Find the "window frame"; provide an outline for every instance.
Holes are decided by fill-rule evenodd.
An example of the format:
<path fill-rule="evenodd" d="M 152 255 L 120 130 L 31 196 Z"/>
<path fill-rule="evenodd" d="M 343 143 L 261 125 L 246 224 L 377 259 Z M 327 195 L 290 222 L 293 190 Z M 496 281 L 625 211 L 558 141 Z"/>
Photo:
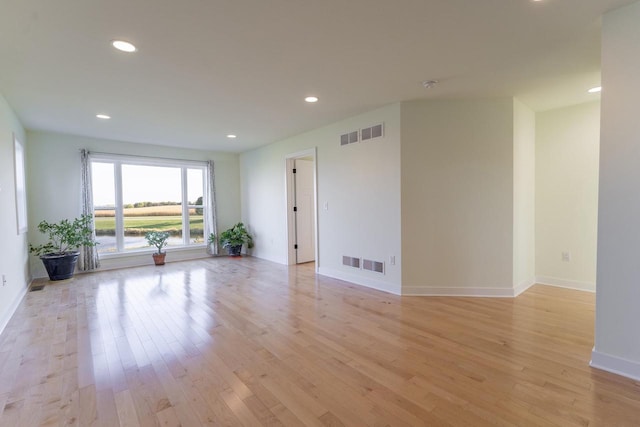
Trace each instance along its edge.
<path fill-rule="evenodd" d="M 122 165 L 180 168 L 181 184 L 182 230 L 183 245 L 166 246 L 165 250 L 185 250 L 206 247 L 207 243 L 204 232 L 207 228 L 206 220 L 209 207 L 205 203 L 206 198 L 207 161 L 184 160 L 176 159 L 102 153 L 91 153 L 88 158 L 93 169 L 93 162 L 113 164 L 115 201 L 114 199 L 116 252 L 100 253 L 100 258 L 118 257 L 155 251 L 153 248 L 146 248 L 125 250 L 124 213 L 122 171 Z M 188 169 L 202 169 L 203 205 L 190 205 L 188 199 Z M 203 243 L 189 244 L 190 238 L 189 208 L 201 208 L 203 211 Z M 94 219 L 96 209 L 102 206 L 93 205 L 93 211 Z"/>

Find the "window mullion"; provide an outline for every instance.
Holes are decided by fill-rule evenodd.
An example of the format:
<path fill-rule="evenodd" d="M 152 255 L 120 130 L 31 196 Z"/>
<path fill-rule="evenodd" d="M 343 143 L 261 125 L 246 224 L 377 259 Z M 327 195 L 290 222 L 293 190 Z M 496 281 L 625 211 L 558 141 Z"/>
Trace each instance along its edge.
<path fill-rule="evenodd" d="M 189 212 L 188 189 L 188 182 L 187 168 L 182 166 L 181 170 L 182 208 L 182 218 L 183 244 L 188 245 L 190 241 L 190 233 Z"/>
<path fill-rule="evenodd" d="M 122 180 L 122 166 L 121 162 L 114 162 L 115 199 L 115 228 L 117 251 L 121 253 L 124 249 L 124 212 L 123 203 Z"/>

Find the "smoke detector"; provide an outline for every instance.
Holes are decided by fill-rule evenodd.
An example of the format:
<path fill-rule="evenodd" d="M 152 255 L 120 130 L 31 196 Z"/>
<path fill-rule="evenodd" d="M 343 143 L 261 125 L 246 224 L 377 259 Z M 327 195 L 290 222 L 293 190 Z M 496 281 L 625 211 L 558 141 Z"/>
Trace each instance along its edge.
<path fill-rule="evenodd" d="M 438 82 L 438 80 L 425 80 L 427 81 L 423 81 L 422 84 L 425 89 L 430 89 L 436 86 Z"/>

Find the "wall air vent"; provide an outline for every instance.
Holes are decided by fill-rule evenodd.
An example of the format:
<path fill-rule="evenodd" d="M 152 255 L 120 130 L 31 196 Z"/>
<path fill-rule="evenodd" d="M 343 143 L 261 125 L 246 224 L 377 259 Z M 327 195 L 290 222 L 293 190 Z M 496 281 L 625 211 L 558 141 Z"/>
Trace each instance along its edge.
<path fill-rule="evenodd" d="M 354 143 L 359 141 L 358 132 L 359 131 L 354 131 L 350 133 L 349 134 L 349 143 Z"/>
<path fill-rule="evenodd" d="M 378 124 L 367 128 L 363 128 L 358 131 L 354 131 L 350 132 L 340 135 L 340 145 L 343 146 L 347 145 L 361 141 L 365 141 L 381 137 L 384 135 L 384 124 Z"/>
<path fill-rule="evenodd" d="M 340 135 L 340 145 L 342 146 L 358 142 L 359 140 L 359 131 L 354 131 Z"/>
<path fill-rule="evenodd" d="M 383 124 L 379 124 L 370 127 L 361 129 L 361 137 L 362 141 L 364 141 L 376 138 L 383 136 Z"/>
<path fill-rule="evenodd" d="M 344 265 L 356 268 L 360 268 L 360 259 L 355 257 L 343 256 L 343 262 L 342 260 L 343 265 Z"/>
<path fill-rule="evenodd" d="M 384 273 L 384 263 L 382 262 L 375 261 L 364 259 L 363 260 L 363 269 L 379 273 Z"/>

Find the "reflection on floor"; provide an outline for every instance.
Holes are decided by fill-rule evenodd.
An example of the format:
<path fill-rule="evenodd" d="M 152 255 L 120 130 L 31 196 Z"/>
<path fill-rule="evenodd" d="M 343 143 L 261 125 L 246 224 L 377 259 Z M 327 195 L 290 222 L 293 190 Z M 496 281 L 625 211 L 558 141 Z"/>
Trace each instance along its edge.
<path fill-rule="evenodd" d="M 636 425 L 640 411 L 640 388 L 636 382 L 589 368 L 588 363 L 593 342 L 594 296 L 583 292 L 536 286 L 516 299 L 398 297 L 314 274 L 314 264 L 287 267 L 248 257 L 240 259 L 218 258 L 81 275 L 70 281 L 48 284 L 43 291 L 29 293 L 0 338 L 0 426 L 75 425 L 191 425 L 426 425 L 430 426 L 533 425 Z"/>

